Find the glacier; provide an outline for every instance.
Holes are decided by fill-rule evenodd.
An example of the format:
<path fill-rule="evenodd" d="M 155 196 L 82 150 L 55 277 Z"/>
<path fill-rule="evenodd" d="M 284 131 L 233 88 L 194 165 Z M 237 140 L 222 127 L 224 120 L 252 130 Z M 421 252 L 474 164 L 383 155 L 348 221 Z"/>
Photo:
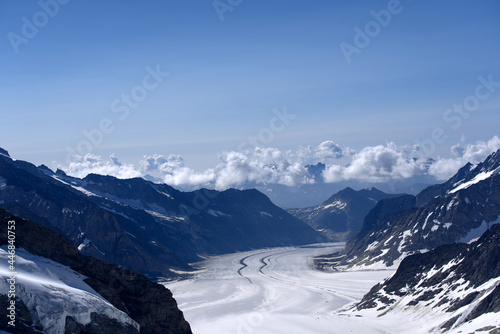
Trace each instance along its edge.
<path fill-rule="evenodd" d="M 34 321 L 40 324 L 47 333 L 64 333 L 67 316 L 74 318 L 76 322 L 87 326 L 91 321 L 91 314 L 96 313 L 117 321 L 125 326 L 130 325 L 139 330 L 139 325 L 126 314 L 112 305 L 84 282 L 85 277 L 68 267 L 46 258 L 34 255 L 22 249 L 16 249 L 15 267 L 16 277 L 16 296 L 22 300 L 32 315 Z M 0 251 L 0 294 L 6 295 L 10 286 L 7 280 L 11 277 L 12 273 L 8 266 L 8 253 L 7 246 L 1 246 Z"/>

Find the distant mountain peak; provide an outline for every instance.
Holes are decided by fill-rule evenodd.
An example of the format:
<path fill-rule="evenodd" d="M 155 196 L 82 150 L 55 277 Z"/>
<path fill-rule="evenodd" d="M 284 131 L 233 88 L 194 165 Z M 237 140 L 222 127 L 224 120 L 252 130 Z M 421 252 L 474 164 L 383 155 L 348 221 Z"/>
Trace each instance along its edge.
<path fill-rule="evenodd" d="M 335 201 L 340 198 L 350 198 L 354 196 L 361 197 L 369 197 L 376 201 L 390 197 L 400 196 L 402 194 L 396 195 L 388 194 L 374 187 L 359 190 L 355 190 L 351 187 L 347 187 L 333 195 L 327 200 L 322 204 L 326 204 L 330 202 Z"/>
<path fill-rule="evenodd" d="M 325 201 L 318 205 L 302 209 L 290 209 L 289 212 L 329 238 L 334 241 L 345 241 L 350 236 L 358 232 L 362 225 L 363 219 L 370 210 L 376 205 L 377 201 L 382 199 L 400 196 L 396 195 L 387 194 L 375 188 L 356 190 L 350 187 L 347 187 L 333 195 Z"/>
<path fill-rule="evenodd" d="M 49 175 L 55 174 L 54 173 L 50 168 L 43 164 L 38 167 L 41 171 L 42 171 Z"/>
<path fill-rule="evenodd" d="M 338 195 L 343 194 L 352 194 L 356 192 L 353 188 L 349 187 L 347 187 L 345 188 L 337 193 L 338 194 L 336 194 L 331 197 Z"/>
<path fill-rule="evenodd" d="M 471 164 L 470 162 L 460 169 L 455 176 L 446 183 L 453 183 L 453 186 L 457 186 L 459 183 L 463 183 L 468 182 L 478 177 L 479 175 L 489 173 L 489 176 L 500 173 L 500 149 L 489 156 L 482 162 L 476 165 Z"/>
<path fill-rule="evenodd" d="M 55 173 L 55 175 L 60 176 L 66 177 L 67 175 L 64 171 L 58 168 Z"/>
<path fill-rule="evenodd" d="M 306 165 L 305 167 L 308 172 L 316 181 L 320 183 L 324 182 L 324 180 L 323 173 L 326 168 L 326 164 L 320 162 L 314 165 Z"/>

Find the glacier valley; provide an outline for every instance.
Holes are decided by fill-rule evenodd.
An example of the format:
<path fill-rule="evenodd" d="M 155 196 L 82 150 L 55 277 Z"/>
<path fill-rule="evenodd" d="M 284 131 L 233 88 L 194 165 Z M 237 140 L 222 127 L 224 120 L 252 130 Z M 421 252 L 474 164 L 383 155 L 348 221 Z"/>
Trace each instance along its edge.
<path fill-rule="evenodd" d="M 350 304 L 357 302 L 376 284 L 393 274 L 394 270 L 336 272 L 323 272 L 313 268 L 313 257 L 338 251 L 344 247 L 344 243 L 331 243 L 297 247 L 283 247 L 242 252 L 226 255 L 211 257 L 195 265 L 199 269 L 192 279 L 162 283 L 171 290 L 186 318 L 191 325 L 193 333 L 218 334 L 248 334 L 293 333 L 308 334 L 361 332 L 366 333 L 388 333 L 396 325 L 381 321 L 375 317 L 362 317 L 340 311 Z"/>

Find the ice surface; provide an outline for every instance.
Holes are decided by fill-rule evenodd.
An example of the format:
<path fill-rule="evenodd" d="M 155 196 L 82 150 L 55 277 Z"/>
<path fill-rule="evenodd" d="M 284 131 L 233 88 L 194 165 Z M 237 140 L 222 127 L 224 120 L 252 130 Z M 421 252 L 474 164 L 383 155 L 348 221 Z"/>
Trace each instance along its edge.
<path fill-rule="evenodd" d="M 415 298 L 410 295 L 405 296 L 386 313 L 375 308 L 359 311 L 352 308 L 374 285 L 393 274 L 394 270 L 335 272 L 324 272 L 313 269 L 312 257 L 330 254 L 341 249 L 344 244 L 324 244 L 308 247 L 288 247 L 258 250 L 213 257 L 197 265 L 199 270 L 193 279 L 164 283 L 172 292 L 195 334 L 291 334 L 398 333 L 405 334 L 442 333 L 436 329 L 450 318 L 450 313 L 443 311 L 444 305 L 436 309 L 425 307 L 407 308 L 406 304 Z M 451 329 L 450 333 L 471 333 L 489 325 L 498 326 L 500 322 L 499 314 L 484 314 L 478 318 Z M 493 279 L 475 290 L 491 290 L 499 283 L 499 279 Z M 468 282 L 463 282 L 463 289 L 449 295 L 454 298 L 472 292 L 467 288 Z M 425 277 L 429 277 L 441 270 L 447 269 L 459 262 L 453 261 L 442 268 L 431 270 Z M 430 303 L 435 306 L 445 292 L 440 292 Z M 464 314 L 468 311 L 461 308 L 451 315 Z"/>
<path fill-rule="evenodd" d="M 386 333 L 386 325 L 379 322 L 376 318 L 364 320 L 355 316 L 336 313 L 339 308 L 359 300 L 371 287 L 392 274 L 394 270 L 327 273 L 313 269 L 313 257 L 332 253 L 343 248 L 343 244 L 336 243 L 305 247 L 289 247 L 258 250 L 214 257 L 210 258 L 199 265 L 204 271 L 198 273 L 193 279 L 164 283 L 172 292 L 195 334 L 256 334 L 285 333 L 290 334 L 353 333 Z"/>

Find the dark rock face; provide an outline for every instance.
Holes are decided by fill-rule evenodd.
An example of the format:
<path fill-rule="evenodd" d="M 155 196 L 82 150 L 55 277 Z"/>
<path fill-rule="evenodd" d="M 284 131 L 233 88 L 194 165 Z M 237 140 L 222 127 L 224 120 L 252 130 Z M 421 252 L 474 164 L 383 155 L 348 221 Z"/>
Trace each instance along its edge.
<path fill-rule="evenodd" d="M 496 152 L 482 163 L 474 168 L 468 165 L 461 169 L 452 179 L 441 185 L 430 187 L 415 197 L 411 196 L 382 200 L 377 205 L 367 216 L 359 234 L 349 240 L 343 253 L 345 257 L 340 264 L 347 266 L 367 266 L 377 262 L 390 266 L 408 255 L 423 251 L 432 249 L 441 245 L 459 242 L 467 242 L 478 237 L 492 225 L 499 222 L 500 210 L 500 153 Z"/>
<path fill-rule="evenodd" d="M 378 226 L 380 222 L 384 220 L 385 217 L 391 214 L 396 213 L 403 212 L 411 209 L 415 207 L 415 196 L 409 195 L 405 195 L 399 197 L 387 199 L 383 199 L 378 202 L 373 209 L 368 212 L 364 219 L 363 225 L 358 234 L 358 237 L 363 237 L 367 235 L 372 230 Z"/>
<path fill-rule="evenodd" d="M 396 273 L 389 279 L 377 285 L 354 307 L 356 310 L 377 309 L 383 317 L 384 312 L 391 312 L 395 308 L 400 310 L 425 309 L 430 312 L 449 314 L 448 319 L 441 324 L 441 328 L 448 329 L 474 319 L 484 314 L 492 312 L 496 313 L 500 312 L 500 285 L 494 283 L 500 276 L 500 225 L 494 225 L 477 241 L 467 245 L 461 243 L 441 246 L 424 254 L 417 254 L 409 256 L 402 261 Z"/>
<path fill-rule="evenodd" d="M 4 155 L 0 155 L 0 207 L 26 219 L 34 221 L 66 237 L 84 254 L 156 277 L 171 277 L 170 268 L 189 269 L 188 263 L 200 260 L 199 255 L 227 253 L 265 247 L 305 244 L 326 240 L 306 224 L 276 206 L 263 194 L 255 190 L 240 191 L 232 189 L 222 192 L 204 189 L 192 192 L 182 192 L 164 184 L 156 184 L 139 178 L 123 180 L 108 176 L 90 175 L 83 179 L 69 177 L 60 170 L 54 173 L 44 166 L 38 167 L 24 161 L 15 161 Z"/>
<path fill-rule="evenodd" d="M 113 305 L 127 314 L 141 326 L 140 333 L 148 333 L 187 334 L 191 333 L 190 326 L 185 320 L 170 291 L 163 286 L 153 282 L 144 276 L 133 271 L 119 268 L 88 256 L 81 255 L 67 239 L 60 235 L 33 222 L 12 215 L 4 210 L 0 209 L 0 245 L 7 244 L 7 221 L 16 220 L 16 230 L 22 232 L 16 233 L 16 247 L 23 248 L 32 254 L 44 257 L 70 267 L 74 270 L 87 277 L 85 282 Z M 105 333 L 116 332 L 119 325 L 114 321 L 96 313 L 94 322 L 86 327 L 76 323 L 71 318 L 67 323 L 67 328 L 81 333 Z M 121 331 L 125 333 L 133 333 L 131 328 L 130 331 Z"/>
<path fill-rule="evenodd" d="M 136 222 L 132 225 L 130 221 L 124 217 L 105 209 L 94 203 L 84 194 L 44 173 L 34 166 L 24 162 L 13 161 L 0 157 L 0 175 L 4 180 L 4 186 L 0 192 L 0 206 L 24 218 L 32 220 L 50 229 L 67 237 L 77 247 L 82 244 L 88 244 L 82 249 L 82 253 L 119 265 L 126 266 L 134 261 L 136 269 L 150 274 L 170 276 L 168 266 L 180 267 L 185 266 L 185 262 L 170 249 L 165 246 L 166 240 L 158 241 L 156 247 L 149 243 L 150 240 L 158 240 L 154 237 L 148 239 Z M 143 237 L 142 241 L 130 236 L 134 233 L 138 233 L 136 237 Z M 158 253 L 153 257 L 153 250 Z"/>
<path fill-rule="evenodd" d="M 330 197 L 330 198 L 319 205 L 302 209 L 290 209 L 286 211 L 305 222 L 316 230 L 321 232 L 332 241 L 344 241 L 359 231 L 362 226 L 364 218 L 377 203 L 379 201 L 383 199 L 397 197 L 402 195 L 391 195 L 374 188 L 356 191 L 348 187 Z"/>
<path fill-rule="evenodd" d="M 88 325 L 83 325 L 75 321 L 75 319 L 71 317 L 66 317 L 65 333 L 72 334 L 98 334 L 109 333 L 111 332 L 115 334 L 128 334 L 139 333 L 136 328 L 129 326 L 123 326 L 114 319 L 109 319 L 108 317 L 94 313 L 91 313 L 91 321 Z"/>

